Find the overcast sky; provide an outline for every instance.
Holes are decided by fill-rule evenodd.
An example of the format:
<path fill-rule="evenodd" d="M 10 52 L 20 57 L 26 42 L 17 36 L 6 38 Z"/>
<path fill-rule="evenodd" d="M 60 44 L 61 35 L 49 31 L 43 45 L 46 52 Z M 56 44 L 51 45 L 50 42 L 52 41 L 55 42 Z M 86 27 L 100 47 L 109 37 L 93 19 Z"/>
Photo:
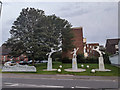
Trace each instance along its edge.
<path fill-rule="evenodd" d="M 19 15 L 20 11 L 21 13 L 22 8 L 30 7 L 43 10 L 45 11 L 45 14 L 50 15 L 54 14 L 69 21 L 73 26 L 74 27 L 83 27 L 83 37 L 87 38 L 87 43 L 94 42 L 92 43 L 97 42 L 103 45 L 105 45 L 107 37 L 108 38 L 117 38 L 118 36 L 118 3 L 116 2 L 95 2 L 3 2 L 2 15 L 2 41 L 0 44 L 0 45 L 7 40 L 10 36 L 9 32 L 11 28 L 12 24 L 16 19 Z"/>

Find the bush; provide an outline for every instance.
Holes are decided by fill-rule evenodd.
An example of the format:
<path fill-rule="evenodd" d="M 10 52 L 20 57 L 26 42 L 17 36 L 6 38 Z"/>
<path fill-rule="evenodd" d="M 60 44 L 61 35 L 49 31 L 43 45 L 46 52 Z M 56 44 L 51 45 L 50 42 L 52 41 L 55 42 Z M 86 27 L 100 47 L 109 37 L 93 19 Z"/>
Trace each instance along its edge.
<path fill-rule="evenodd" d="M 85 59 L 83 54 L 78 54 L 77 57 L 77 62 L 80 63 L 85 63 Z"/>
<path fill-rule="evenodd" d="M 77 62 L 80 63 L 98 63 L 98 58 L 93 56 L 86 58 L 85 59 L 83 54 L 78 54 L 77 57 Z"/>
<path fill-rule="evenodd" d="M 63 57 L 65 58 L 62 58 L 62 63 L 72 63 L 72 60 L 67 57 Z"/>
<path fill-rule="evenodd" d="M 97 57 L 92 56 L 90 57 L 89 57 L 85 59 L 85 63 L 98 63 L 99 62 Z"/>
<path fill-rule="evenodd" d="M 106 64 L 111 64 L 110 60 L 109 59 L 109 55 L 111 54 L 107 53 L 103 55 L 105 65 Z"/>
<path fill-rule="evenodd" d="M 58 52 L 54 53 L 52 57 L 54 61 L 58 61 L 62 62 L 62 53 L 61 52 Z"/>

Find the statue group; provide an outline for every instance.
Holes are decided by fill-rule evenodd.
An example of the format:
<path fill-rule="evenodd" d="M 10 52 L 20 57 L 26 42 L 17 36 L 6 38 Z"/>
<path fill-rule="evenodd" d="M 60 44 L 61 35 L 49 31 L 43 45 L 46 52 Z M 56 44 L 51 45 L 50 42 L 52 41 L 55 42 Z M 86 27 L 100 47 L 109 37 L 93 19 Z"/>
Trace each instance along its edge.
<path fill-rule="evenodd" d="M 65 69 L 65 71 L 76 72 L 82 72 L 87 70 L 85 69 L 78 68 L 77 63 L 77 53 L 79 49 L 80 48 L 74 48 L 74 50 L 70 53 L 73 54 L 72 61 L 72 69 Z M 108 69 L 105 69 L 104 63 L 103 54 L 106 54 L 102 51 L 100 51 L 100 47 L 98 45 L 96 49 L 94 47 L 93 50 L 99 53 L 100 57 L 98 58 L 99 60 L 99 69 L 94 69 L 97 71 L 112 71 Z M 54 71 L 58 69 L 52 69 L 52 59 L 51 55 L 56 52 L 58 51 L 56 49 L 55 51 L 52 47 L 51 50 L 52 51 L 46 54 L 47 56 L 48 54 L 48 60 L 47 67 L 47 71 Z"/>

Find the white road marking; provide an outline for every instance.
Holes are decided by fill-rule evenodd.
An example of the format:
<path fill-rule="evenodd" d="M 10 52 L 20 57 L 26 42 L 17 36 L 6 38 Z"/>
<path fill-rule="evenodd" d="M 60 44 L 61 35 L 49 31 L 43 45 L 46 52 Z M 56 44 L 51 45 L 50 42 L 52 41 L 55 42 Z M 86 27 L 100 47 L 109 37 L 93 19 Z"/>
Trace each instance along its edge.
<path fill-rule="evenodd" d="M 97 80 L 91 79 L 88 81 L 110 81 L 117 82 L 117 80 Z"/>
<path fill-rule="evenodd" d="M 18 84 L 12 84 L 10 85 L 5 85 L 7 86 L 11 86 L 12 87 L 20 85 Z"/>
<path fill-rule="evenodd" d="M 64 86 L 58 86 L 46 85 L 38 85 L 28 84 L 24 84 L 18 83 L 20 84 L 16 83 L 3 83 L 6 84 L 11 84 L 9 85 L 4 85 L 7 86 L 13 87 L 17 86 L 21 86 L 24 87 L 22 86 L 27 87 L 36 87 L 41 88 L 39 87 L 44 88 L 46 88 L 44 87 L 49 88 L 64 88 Z"/>
<path fill-rule="evenodd" d="M 56 88 L 64 88 L 64 86 L 57 86 L 45 85 L 38 85 L 26 84 L 21 84 L 22 86 L 35 87 L 43 87 Z"/>
<path fill-rule="evenodd" d="M 6 84 L 14 84 L 12 83 L 3 83 Z"/>
<path fill-rule="evenodd" d="M 83 87 L 77 86 L 74 88 L 91 88 L 89 87 Z"/>

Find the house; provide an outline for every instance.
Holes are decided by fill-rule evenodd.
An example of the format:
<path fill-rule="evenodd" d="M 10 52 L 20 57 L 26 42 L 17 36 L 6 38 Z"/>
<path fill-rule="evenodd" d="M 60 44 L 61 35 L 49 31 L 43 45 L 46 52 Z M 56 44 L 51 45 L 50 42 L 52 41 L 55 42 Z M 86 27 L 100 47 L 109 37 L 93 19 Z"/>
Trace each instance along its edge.
<path fill-rule="evenodd" d="M 4 62 L 14 60 L 17 62 L 21 61 L 19 60 L 28 61 L 28 58 L 24 55 L 22 55 L 18 57 L 14 57 L 10 58 L 9 55 L 9 54 L 11 51 L 11 49 L 9 48 L 5 48 L 7 47 L 3 44 L 0 48 L 0 53 L 1 51 L 0 57 L 0 61 Z"/>
<path fill-rule="evenodd" d="M 120 66 L 120 39 L 118 45 L 118 46 L 117 50 L 118 48 L 118 52 L 114 54 L 113 53 L 110 57 L 109 55 L 109 59 L 111 63 L 111 64 L 115 65 Z"/>
<path fill-rule="evenodd" d="M 0 55 L 0 60 L 6 62 L 4 61 L 9 61 L 11 59 L 9 58 L 8 57 L 8 53 L 10 53 L 10 49 L 7 49 L 5 45 L 2 45 L 0 48 L 1 55 L 0 53 L 1 57 Z"/>
<path fill-rule="evenodd" d="M 120 38 L 116 39 L 107 39 L 106 44 L 105 48 L 106 46 L 106 52 L 107 52 L 111 54 L 116 54 L 118 51 L 118 44 L 120 40 Z"/>

